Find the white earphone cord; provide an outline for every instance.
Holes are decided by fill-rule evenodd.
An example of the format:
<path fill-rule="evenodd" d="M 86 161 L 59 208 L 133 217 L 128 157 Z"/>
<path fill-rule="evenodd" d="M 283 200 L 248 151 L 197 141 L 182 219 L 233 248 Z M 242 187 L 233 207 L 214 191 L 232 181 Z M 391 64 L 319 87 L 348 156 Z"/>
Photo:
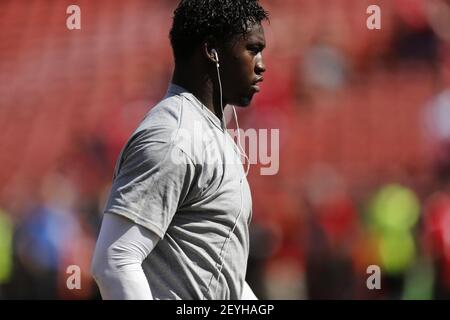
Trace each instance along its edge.
<path fill-rule="evenodd" d="M 244 157 L 247 162 L 247 168 L 245 171 L 245 175 L 247 176 L 249 172 L 250 168 L 250 163 L 249 159 L 244 150 L 241 144 L 240 128 L 239 126 L 237 114 L 234 106 L 232 106 L 234 115 L 234 117 L 237 129 L 238 139 L 238 152 L 240 155 Z M 216 54 L 217 63 L 216 64 L 217 76 L 219 84 L 219 90 L 220 102 L 222 114 L 222 123 L 224 131 L 227 130 L 226 123 L 224 108 L 223 103 L 223 93 L 220 72 L 219 68 L 218 55 Z"/>
<path fill-rule="evenodd" d="M 247 163 L 247 167 L 245 172 L 245 176 L 247 177 L 250 169 L 250 162 L 249 158 L 246 154 L 241 144 L 240 128 L 239 126 L 237 114 L 234 106 L 232 106 L 235 120 L 237 129 L 238 137 L 238 145 L 239 149 L 238 150 L 239 154 L 245 158 Z"/>
<path fill-rule="evenodd" d="M 236 218 L 235 222 L 223 244 L 221 250 L 220 255 L 221 262 L 216 280 L 217 284 L 215 295 L 217 294 L 219 278 L 224 264 L 224 258 L 222 254 L 225 247 L 236 227 L 239 219 L 241 215 L 243 207 L 243 192 L 242 188 L 243 178 L 242 176 L 240 181 L 241 189 L 240 187 L 241 195 L 241 200 L 239 212 Z M 245 172 L 245 176 L 247 176 L 250 168 L 250 162 L 248 157 L 242 147 L 241 143 L 240 130 L 236 111 L 234 106 L 232 106 L 235 120 L 238 132 L 238 146 L 237 150 L 240 156 L 242 156 L 246 159 L 247 163 L 247 168 Z M 219 84 L 219 94 L 220 102 L 222 113 L 222 120 L 224 133 L 226 136 L 227 132 L 223 102 L 223 97 L 222 86 L 219 67 L 218 58 L 217 60 L 216 67 L 217 71 L 217 75 Z M 212 275 L 207 288 L 207 292 L 209 292 L 214 276 Z M 233 145 L 236 147 L 236 144 Z M 218 57 L 218 55 L 215 56 Z"/>

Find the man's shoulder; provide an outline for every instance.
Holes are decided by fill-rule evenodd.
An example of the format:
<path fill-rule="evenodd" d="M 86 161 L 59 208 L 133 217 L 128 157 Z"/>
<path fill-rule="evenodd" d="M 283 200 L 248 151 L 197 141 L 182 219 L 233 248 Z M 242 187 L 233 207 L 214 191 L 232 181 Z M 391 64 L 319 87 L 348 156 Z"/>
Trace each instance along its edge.
<path fill-rule="evenodd" d="M 139 125 L 136 131 L 149 130 L 162 126 L 166 128 L 176 128 L 180 121 L 182 105 L 182 96 L 178 95 L 172 95 L 165 97 L 155 105 L 149 111 Z"/>
<path fill-rule="evenodd" d="M 142 145 L 153 150 L 165 150 L 174 146 L 182 150 L 189 158 L 197 158 L 201 146 L 197 145 L 198 135 L 196 124 L 204 120 L 190 101 L 182 95 L 177 94 L 175 95 L 168 95 L 159 102 L 149 111 L 131 136 L 128 143 L 129 146 L 138 145 L 141 150 Z"/>
<path fill-rule="evenodd" d="M 136 131 L 146 130 L 150 130 L 154 128 L 163 127 L 169 130 L 174 130 L 182 128 L 187 130 L 192 129 L 191 124 L 197 121 L 202 121 L 202 118 L 195 106 L 189 99 L 180 94 L 173 95 L 168 95 L 156 104 L 146 115 L 138 127 Z"/>

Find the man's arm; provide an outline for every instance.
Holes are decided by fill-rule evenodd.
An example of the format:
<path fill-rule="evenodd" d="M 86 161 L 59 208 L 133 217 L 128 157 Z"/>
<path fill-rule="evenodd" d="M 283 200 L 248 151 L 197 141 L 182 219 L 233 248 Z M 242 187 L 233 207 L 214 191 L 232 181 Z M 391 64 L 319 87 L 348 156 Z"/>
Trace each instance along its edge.
<path fill-rule="evenodd" d="M 152 300 L 153 298 L 150 288 L 142 267 L 142 262 L 150 253 L 160 239 L 155 233 L 143 227 L 138 225 L 126 218 L 113 214 L 105 214 L 103 220 L 99 237 L 96 246 L 93 258 L 91 270 L 94 278 L 98 285 L 103 299 L 108 300 Z"/>
<path fill-rule="evenodd" d="M 245 280 L 244 285 L 241 300 L 258 300 L 258 299 L 246 281 Z"/>

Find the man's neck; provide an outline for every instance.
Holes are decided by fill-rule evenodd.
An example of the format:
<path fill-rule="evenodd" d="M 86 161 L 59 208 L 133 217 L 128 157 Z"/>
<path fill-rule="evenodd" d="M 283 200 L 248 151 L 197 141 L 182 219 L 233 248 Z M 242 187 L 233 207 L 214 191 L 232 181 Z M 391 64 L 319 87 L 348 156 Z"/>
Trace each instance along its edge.
<path fill-rule="evenodd" d="M 181 67 L 176 67 L 173 75 L 172 82 L 176 85 L 180 86 L 187 90 L 191 93 L 203 104 L 220 119 L 222 119 L 222 112 L 218 97 L 215 97 L 214 92 L 214 87 L 210 78 L 208 77 L 206 72 L 202 72 L 200 68 L 191 68 L 185 66 Z"/>

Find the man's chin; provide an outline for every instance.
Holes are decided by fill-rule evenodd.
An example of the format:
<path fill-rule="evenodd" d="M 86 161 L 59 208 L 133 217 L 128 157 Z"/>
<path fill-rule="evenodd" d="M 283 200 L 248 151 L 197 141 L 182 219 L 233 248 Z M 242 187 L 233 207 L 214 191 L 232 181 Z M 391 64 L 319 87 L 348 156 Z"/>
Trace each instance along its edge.
<path fill-rule="evenodd" d="M 253 98 L 253 95 L 252 95 L 248 97 L 244 97 L 239 100 L 239 103 L 236 103 L 237 106 L 242 107 L 246 107 L 250 106 L 251 103 Z"/>

